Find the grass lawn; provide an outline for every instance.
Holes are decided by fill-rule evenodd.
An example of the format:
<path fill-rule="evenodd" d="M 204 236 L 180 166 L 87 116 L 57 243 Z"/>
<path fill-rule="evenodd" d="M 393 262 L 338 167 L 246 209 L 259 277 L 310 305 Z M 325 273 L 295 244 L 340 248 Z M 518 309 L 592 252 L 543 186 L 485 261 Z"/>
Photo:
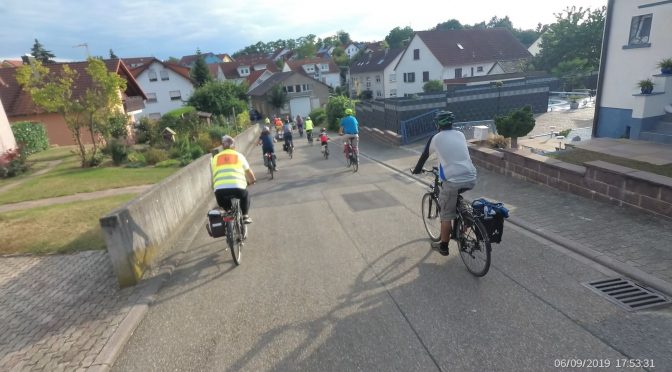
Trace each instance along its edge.
<path fill-rule="evenodd" d="M 672 164 L 664 165 L 661 166 L 652 164 L 609 155 L 576 148 L 552 154 L 549 154 L 548 156 L 559 160 L 578 165 L 582 165 L 586 162 L 591 161 L 600 160 L 614 164 L 649 172 L 668 177 L 672 177 Z"/>
<path fill-rule="evenodd" d="M 81 168 L 78 156 L 70 152 L 71 148 L 53 148 L 44 152 L 32 155 L 29 159 L 37 164 L 46 161 L 62 159 L 62 163 L 53 170 L 42 175 L 30 178 L 26 178 L 20 187 L 13 188 L 0 194 L 0 204 L 12 203 L 74 194 L 123 187 L 157 183 L 178 170 L 180 168 L 156 168 L 152 167 L 140 168 L 129 168 L 109 166 L 103 166 L 95 168 Z"/>
<path fill-rule="evenodd" d="M 110 211 L 135 197 L 135 193 L 92 200 L 4 213 L 0 213 L 0 254 L 23 253 L 63 253 L 88 250 L 96 250 L 105 249 L 105 244 L 98 219 Z"/>

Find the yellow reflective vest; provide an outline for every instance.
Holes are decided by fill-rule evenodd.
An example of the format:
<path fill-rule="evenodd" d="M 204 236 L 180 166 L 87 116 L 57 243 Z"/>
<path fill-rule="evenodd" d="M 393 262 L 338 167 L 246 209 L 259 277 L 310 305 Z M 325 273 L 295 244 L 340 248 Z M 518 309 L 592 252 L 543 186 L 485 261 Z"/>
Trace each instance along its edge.
<path fill-rule="evenodd" d="M 245 171 L 249 169 L 249 163 L 243 155 L 232 149 L 227 149 L 214 156 L 211 161 L 212 177 L 213 190 L 222 189 L 246 189 L 247 185 L 247 181 L 245 175 Z"/>
<path fill-rule="evenodd" d="M 306 130 L 313 130 L 313 124 L 312 119 L 307 119 L 304 124 L 305 131 Z"/>

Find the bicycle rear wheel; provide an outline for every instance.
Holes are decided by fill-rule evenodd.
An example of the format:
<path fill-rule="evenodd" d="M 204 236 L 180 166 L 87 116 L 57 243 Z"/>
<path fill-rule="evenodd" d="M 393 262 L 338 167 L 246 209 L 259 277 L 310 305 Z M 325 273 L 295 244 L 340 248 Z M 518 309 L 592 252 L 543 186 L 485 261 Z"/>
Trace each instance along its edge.
<path fill-rule="evenodd" d="M 457 226 L 459 252 L 462 260 L 470 273 L 478 277 L 486 275 L 489 270 L 491 259 L 491 245 L 488 239 L 487 231 L 481 221 L 470 216 L 464 216 L 464 220 L 458 219 Z"/>
<path fill-rule="evenodd" d="M 270 175 L 270 179 L 273 179 L 274 177 L 274 170 L 272 165 L 271 163 L 268 167 L 268 168 Z"/>
<path fill-rule="evenodd" d="M 353 168 L 353 172 L 357 172 L 358 170 L 359 163 L 357 157 L 358 156 L 352 153 L 351 152 L 350 158 L 351 156 L 351 163 Z"/>
<path fill-rule="evenodd" d="M 440 230 L 441 226 L 440 217 L 440 210 L 438 201 L 432 193 L 426 193 L 422 199 L 421 212 L 422 210 L 422 217 L 425 228 L 431 240 L 436 242 L 440 241 Z"/>

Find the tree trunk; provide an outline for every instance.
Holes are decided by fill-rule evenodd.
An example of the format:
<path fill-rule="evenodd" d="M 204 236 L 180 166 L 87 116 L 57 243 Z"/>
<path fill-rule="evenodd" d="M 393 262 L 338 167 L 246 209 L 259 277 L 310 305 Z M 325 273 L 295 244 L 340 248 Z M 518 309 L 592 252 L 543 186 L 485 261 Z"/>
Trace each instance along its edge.
<path fill-rule="evenodd" d="M 89 124 L 88 128 L 90 132 L 91 140 L 93 148 L 90 159 L 88 159 L 90 165 L 92 164 L 96 154 L 97 150 L 97 146 L 94 129 L 93 114 L 89 114 Z"/>
<path fill-rule="evenodd" d="M 517 141 L 517 137 L 513 136 L 512 138 L 511 136 L 511 148 L 513 149 L 517 149 L 518 147 Z"/>
<path fill-rule="evenodd" d="M 81 137 L 81 133 L 79 128 L 73 128 L 73 136 L 79 148 L 81 165 L 82 168 L 86 167 L 86 150 L 82 142 Z"/>

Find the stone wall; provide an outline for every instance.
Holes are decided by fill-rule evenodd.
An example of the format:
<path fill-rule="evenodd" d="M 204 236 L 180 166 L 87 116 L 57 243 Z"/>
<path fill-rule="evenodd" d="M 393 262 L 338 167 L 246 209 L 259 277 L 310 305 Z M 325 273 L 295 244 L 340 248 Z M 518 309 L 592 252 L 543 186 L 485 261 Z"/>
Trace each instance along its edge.
<path fill-rule="evenodd" d="M 211 186 L 210 153 L 198 159 L 162 181 L 121 207 L 116 209 L 100 219 L 100 224 L 104 234 L 107 248 L 119 285 L 123 287 L 136 284 L 142 277 L 145 271 L 161 259 L 173 242 L 180 238 L 180 230 L 198 213 L 202 213 L 204 217 L 206 212 L 198 208 L 212 196 Z M 260 126 L 254 125 L 236 137 L 237 150 L 245 155 L 254 145 L 260 132 Z"/>
<path fill-rule="evenodd" d="M 500 151 L 470 145 L 470 152 L 475 165 L 498 173 L 548 186 L 562 191 L 569 192 L 591 199 L 634 208 L 668 218 L 672 218 L 672 178 L 662 176 L 600 161 L 587 162 L 583 167 L 554 159 L 517 150 L 506 150 Z"/>

